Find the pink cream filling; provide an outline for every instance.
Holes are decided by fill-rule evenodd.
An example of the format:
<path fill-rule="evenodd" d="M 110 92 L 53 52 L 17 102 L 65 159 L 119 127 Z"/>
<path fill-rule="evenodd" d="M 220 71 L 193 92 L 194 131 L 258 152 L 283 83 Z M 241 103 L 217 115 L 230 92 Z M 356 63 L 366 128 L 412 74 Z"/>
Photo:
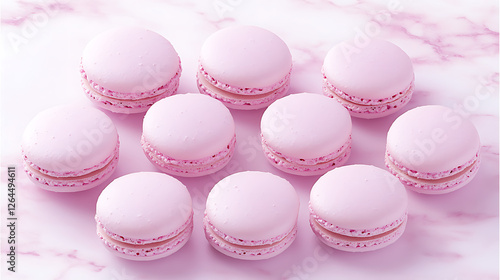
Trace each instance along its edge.
<path fill-rule="evenodd" d="M 479 149 L 475 156 L 464 164 L 457 167 L 439 172 L 435 172 L 431 173 L 427 172 L 420 172 L 416 170 L 410 169 L 404 166 L 398 162 L 390 155 L 388 151 L 386 151 L 386 159 L 388 159 L 392 165 L 399 169 L 399 171 L 405 173 L 409 176 L 421 179 L 435 180 L 444 178 L 449 177 L 461 172 L 469 167 L 476 161 L 479 159 Z"/>
<path fill-rule="evenodd" d="M 377 99 L 361 98 L 356 96 L 352 96 L 347 94 L 330 83 L 324 72 L 323 68 L 322 70 L 323 78 L 324 82 L 328 89 L 344 100 L 353 103 L 364 106 L 373 105 L 377 106 L 387 104 L 395 101 L 413 92 L 414 84 L 414 78 L 410 83 L 410 84 L 406 89 L 387 98 Z"/>
<path fill-rule="evenodd" d="M 199 67 L 199 72 L 205 79 L 207 81 L 212 85 L 224 91 L 240 95 L 259 95 L 267 93 L 275 90 L 281 87 L 286 84 L 289 80 L 292 70 L 292 66 L 286 76 L 277 83 L 271 86 L 258 88 L 247 88 L 235 87 L 225 83 L 220 82 L 207 73 L 203 67 L 200 62 Z"/>
<path fill-rule="evenodd" d="M 312 208 L 309 203 L 310 218 L 312 219 L 319 225 L 330 232 L 346 236 L 354 237 L 359 238 L 363 238 L 370 237 L 382 234 L 392 230 L 400 226 L 407 218 L 407 213 L 405 212 L 401 217 L 389 224 L 379 227 L 368 229 L 348 229 L 340 227 L 326 221 L 318 216 Z"/>
<path fill-rule="evenodd" d="M 175 84 L 179 80 L 182 69 L 179 57 L 179 67 L 175 75 L 165 84 L 159 87 L 154 89 L 141 92 L 134 92 L 128 93 L 113 91 L 107 89 L 101 86 L 93 80 L 89 80 L 87 75 L 83 67 L 82 63 L 80 63 L 80 73 L 83 81 L 87 82 L 91 89 L 102 96 L 111 98 L 119 100 L 139 100 L 148 98 L 163 94 L 165 90 L 169 88 L 171 84 Z"/>
<path fill-rule="evenodd" d="M 155 238 L 146 239 L 134 238 L 128 238 L 110 231 L 105 227 L 97 216 L 95 216 L 95 219 L 99 228 L 100 228 L 105 235 L 117 241 L 129 244 L 138 245 L 142 245 L 160 242 L 171 239 L 187 229 L 193 222 L 193 212 L 191 212 L 190 216 L 183 225 L 174 231 L 165 235 L 160 236 Z"/>
<path fill-rule="evenodd" d="M 91 167 L 86 168 L 82 170 L 76 171 L 59 172 L 55 171 L 51 171 L 38 166 L 34 162 L 30 161 L 24 151 L 22 149 L 22 155 L 25 163 L 32 169 L 44 175 L 60 179 L 65 177 L 70 178 L 78 177 L 86 175 L 101 169 L 105 166 L 109 164 L 118 154 L 119 150 L 119 142 L 118 140 L 116 146 L 112 154 L 99 163 Z"/>
<path fill-rule="evenodd" d="M 175 159 L 171 157 L 165 155 L 152 147 L 142 135 L 141 144 L 147 156 L 157 164 L 161 167 L 167 169 L 172 170 L 178 172 L 184 172 L 188 169 L 200 170 L 211 169 L 226 163 L 225 159 L 229 159 L 234 151 L 236 139 L 236 135 L 234 135 L 230 142 L 224 150 L 218 153 L 211 156 L 200 159 L 194 160 L 183 160 Z"/>

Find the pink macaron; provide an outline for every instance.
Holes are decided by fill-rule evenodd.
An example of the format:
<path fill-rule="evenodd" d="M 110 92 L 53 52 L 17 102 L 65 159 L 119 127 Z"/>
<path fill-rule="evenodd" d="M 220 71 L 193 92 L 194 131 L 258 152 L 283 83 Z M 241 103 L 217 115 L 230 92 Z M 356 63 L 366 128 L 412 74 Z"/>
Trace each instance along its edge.
<path fill-rule="evenodd" d="M 96 105 L 113 112 L 124 113 L 137 113 L 146 111 L 152 104 L 161 99 L 176 93 L 179 83 L 181 72 L 180 58 L 170 42 L 160 35 L 152 31 L 136 27 L 122 27 L 109 30 L 97 36 L 88 43 L 83 52 L 80 69 L 82 86 L 88 98 Z"/>
<path fill-rule="evenodd" d="M 406 189 L 397 179 L 388 172 L 378 167 L 367 165 L 349 165 L 332 170 L 320 177 L 311 189 L 309 206 L 310 214 L 310 224 L 313 231 L 322 242 L 335 249 L 352 252 L 360 252 L 376 250 L 387 246 L 395 242 L 404 232 L 407 220 L 407 207 L 408 201 Z"/>
<path fill-rule="evenodd" d="M 326 55 L 322 69 L 324 84 L 323 88 L 324 94 L 337 100 L 355 117 L 370 119 L 382 117 L 392 114 L 406 105 L 411 98 L 414 87 L 414 74 L 411 59 L 402 49 L 390 42 L 382 40 L 373 40 L 362 46 L 345 42 L 336 45 Z"/>
<path fill-rule="evenodd" d="M 169 174 L 187 177 L 201 176 L 213 173 L 223 168 L 230 160 L 234 152 L 236 140 L 234 121 L 230 112 L 221 102 L 206 95 L 189 93 L 171 96 L 157 102 L 147 112 L 143 121 L 143 131 L 141 143 L 145 154 L 150 161 L 162 171 Z"/>
<path fill-rule="evenodd" d="M 275 34 L 265 29 L 253 26 L 237 26 L 219 30 L 206 39 L 202 47 L 199 62 L 199 70 L 197 74 L 198 87 L 200 91 L 221 101 L 230 108 L 246 110 L 266 107 L 275 100 L 285 95 L 289 87 L 292 64 L 292 57 L 286 44 Z"/>
<path fill-rule="evenodd" d="M 319 175 L 344 164 L 350 156 L 351 148 L 351 133 L 352 127 L 351 118 L 347 110 L 335 100 L 319 94 L 305 93 L 300 93 L 287 96 L 276 101 L 265 110 L 261 120 L 261 137 L 264 153 L 272 165 L 285 172 L 298 175 Z"/>
<path fill-rule="evenodd" d="M 190 238 L 193 228 L 193 214 L 191 197 L 186 187 L 178 180 L 166 174 L 154 172 L 140 172 L 129 174 L 118 178 L 113 181 L 102 191 L 97 201 L 95 219 L 97 223 L 97 234 L 104 244 L 106 248 L 119 257 L 132 260 L 153 260 L 168 256 L 174 253 L 184 246 Z"/>
<path fill-rule="evenodd" d="M 481 144 L 478 133 L 472 122 L 449 108 L 438 105 L 429 105 L 415 108 L 404 113 L 395 120 L 388 131 L 385 161 L 387 166 L 391 172 L 412 190 L 422 193 L 433 194 L 447 193 L 459 189 L 471 181 L 479 170 Z"/>
<path fill-rule="evenodd" d="M 117 166 L 119 154 L 119 140 L 117 131 L 111 119 L 105 114 L 99 110 L 91 107 L 78 105 L 64 105 L 51 108 L 41 112 L 34 117 L 25 129 L 21 143 L 24 168 L 30 179 L 43 189 L 59 192 L 70 192 L 86 190 L 97 186 L 109 178 Z"/>
<path fill-rule="evenodd" d="M 297 220 L 299 208 L 299 198 L 294 188 L 287 180 L 267 172 L 247 171 L 233 174 L 223 179 L 214 186 L 207 197 L 204 221 L 204 228 L 207 240 L 218 251 L 228 256 L 239 259 L 250 260 L 267 259 L 278 255 L 291 245 L 296 236 L 297 228 Z"/>

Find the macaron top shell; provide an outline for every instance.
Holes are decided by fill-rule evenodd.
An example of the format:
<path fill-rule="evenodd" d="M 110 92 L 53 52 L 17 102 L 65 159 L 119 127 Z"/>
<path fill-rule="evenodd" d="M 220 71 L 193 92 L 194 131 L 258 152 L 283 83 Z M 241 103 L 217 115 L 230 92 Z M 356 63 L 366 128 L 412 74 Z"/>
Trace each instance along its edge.
<path fill-rule="evenodd" d="M 160 35 L 152 31 L 137 27 L 122 27 L 109 30 L 100 34 L 89 42 L 85 48 L 82 57 L 82 66 L 87 76 L 87 79 L 110 91 L 124 93 L 140 93 L 154 90 L 168 83 L 179 69 L 179 58 L 177 53 L 169 41 Z"/>
<path fill-rule="evenodd" d="M 78 105 L 64 105 L 51 108 L 41 112 L 28 124 L 24 132 L 21 145 L 25 155 L 32 163 L 45 170 L 64 176 L 64 172 L 75 177 L 74 173 L 98 166 L 102 167 L 103 162 L 116 150 L 118 139 L 118 133 L 112 121 L 106 114 L 95 108 Z"/>
<path fill-rule="evenodd" d="M 347 94 L 355 97 L 372 100 L 389 98 L 394 95 L 408 88 L 414 77 L 412 62 L 408 55 L 400 48 L 392 43 L 382 40 L 372 39 L 368 45 L 364 46 L 357 46 L 348 42 L 344 42 L 336 45 L 326 55 L 323 66 L 324 73 L 330 83 Z"/>
<path fill-rule="evenodd" d="M 207 200 L 206 214 L 209 220 L 216 229 L 231 237 L 248 241 L 254 241 L 271 239 L 289 232 L 295 227 L 299 208 L 299 198 L 293 187 L 287 180 L 267 172 L 247 171 L 230 175 L 217 183 L 209 194 Z"/>
<path fill-rule="evenodd" d="M 221 102 L 206 95 L 189 93 L 187 94 L 179 94 L 165 98 L 157 102 L 149 109 L 144 118 L 143 125 L 143 135 L 145 140 L 154 148 L 167 156 L 177 159 L 190 160 L 195 160 L 214 155 L 225 149 L 235 135 L 235 126 L 234 121 L 230 112 Z"/>
<path fill-rule="evenodd" d="M 360 230 L 365 229 L 371 229 L 384 226 L 390 224 L 404 216 L 406 212 L 408 199 L 406 190 L 399 180 L 383 169 L 368 165 L 350 165 L 341 167 L 328 172 L 317 180 L 311 190 L 310 197 L 310 206 L 315 213 L 326 221 L 336 226 L 346 229 Z"/>
<path fill-rule="evenodd" d="M 387 151 L 394 160 L 407 168 L 421 172 L 433 173 L 443 171 L 450 170 L 462 165 L 474 159 L 480 148 L 480 140 L 477 130 L 471 122 L 449 108 L 438 105 L 429 105 L 415 108 L 404 113 L 395 120 L 388 131 L 387 140 Z"/>
<path fill-rule="evenodd" d="M 279 82 L 290 72 L 292 65 L 292 58 L 289 50 L 286 44 L 275 34 L 265 29 L 254 26 L 239 26 L 222 29 L 216 32 L 207 38 L 201 49 L 200 62 L 205 71 L 218 81 L 235 87 L 246 88 L 263 88 L 271 86 Z"/>
<path fill-rule="evenodd" d="M 170 234 L 185 225 L 192 213 L 192 203 L 190 195 L 186 187 L 178 180 L 166 174 L 154 172 L 139 172 L 125 175 L 114 180 L 101 192 L 96 205 L 96 217 L 107 231 L 127 238 L 140 239 L 151 239 Z"/>
<path fill-rule="evenodd" d="M 337 151 L 342 145 L 346 143 L 351 135 L 352 125 L 351 118 L 347 110 L 335 100 L 319 94 L 305 93 L 300 93 L 287 96 L 276 101 L 269 106 L 264 113 L 261 120 L 261 130 L 264 138 L 269 146 L 288 156 L 297 158 L 310 159 L 320 157 Z"/>

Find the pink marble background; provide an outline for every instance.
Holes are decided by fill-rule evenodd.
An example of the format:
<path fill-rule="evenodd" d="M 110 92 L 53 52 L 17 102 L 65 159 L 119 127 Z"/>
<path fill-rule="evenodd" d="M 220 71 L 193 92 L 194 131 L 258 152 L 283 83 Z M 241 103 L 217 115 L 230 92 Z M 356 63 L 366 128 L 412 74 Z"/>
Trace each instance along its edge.
<path fill-rule="evenodd" d="M 1 4 L 2 71 L 1 76 L 1 232 L 1 274 L 4 279 L 315 279 L 405 279 L 426 280 L 499 279 L 499 149 L 498 80 L 499 21 L 497 1 L 422 1 L 402 0 L 372 1 L 338 0 L 246 1 L 240 0 L 172 1 L 71 1 L 67 0 L 13 1 L 4 0 Z M 306 92 L 321 93 L 322 81 L 320 71 L 324 56 L 333 45 L 343 40 L 354 39 L 361 43 L 374 37 L 390 40 L 406 51 L 413 60 L 415 71 L 415 94 L 407 107 L 394 115 L 374 120 L 353 119 L 353 149 L 348 164 L 363 163 L 383 167 L 386 132 L 396 117 L 408 109 L 427 104 L 440 104 L 450 107 L 476 125 L 482 141 L 482 165 L 475 179 L 463 189 L 446 195 L 433 196 L 409 193 L 409 219 L 406 232 L 398 242 L 379 251 L 358 254 L 338 251 L 322 246 L 308 226 L 307 209 L 309 190 L 319 176 L 301 177 L 286 174 L 275 169 L 267 163 L 259 143 L 259 123 L 263 110 L 246 112 L 232 110 L 237 126 L 237 150 L 231 163 L 218 173 L 200 178 L 180 178 L 190 190 L 195 210 L 193 236 L 183 249 L 172 256 L 152 262 L 133 262 L 114 257 L 100 243 L 95 233 L 95 201 L 105 185 L 80 193 L 66 194 L 43 191 L 32 184 L 22 170 L 19 144 L 24 127 L 37 112 L 55 105 L 76 102 L 90 103 L 81 91 L 78 67 L 82 51 L 88 41 L 101 31 L 117 26 L 138 25 L 156 31 L 170 40 L 180 55 L 183 67 L 179 93 L 197 92 L 195 76 L 199 51 L 204 40 L 214 31 L 235 24 L 249 24 L 261 26 L 278 34 L 290 47 L 294 61 L 290 93 Z M 204 238 L 202 220 L 206 197 L 212 186 L 225 176 L 244 169 L 268 171 L 288 179 L 295 187 L 301 198 L 298 238 L 283 254 L 269 260 L 250 262 L 228 258 L 215 251 Z M 108 113 L 117 126 L 121 139 L 120 163 L 113 178 L 132 172 L 155 170 L 143 154 L 139 144 L 143 114 L 123 115 Z M 7 272 L 7 166 L 17 166 L 17 273 Z"/>

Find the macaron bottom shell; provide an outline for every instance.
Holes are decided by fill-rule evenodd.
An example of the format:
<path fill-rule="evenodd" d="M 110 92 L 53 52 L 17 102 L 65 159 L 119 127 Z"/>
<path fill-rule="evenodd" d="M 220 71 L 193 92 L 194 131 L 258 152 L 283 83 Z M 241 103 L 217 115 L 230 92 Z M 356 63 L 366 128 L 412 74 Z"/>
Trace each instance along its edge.
<path fill-rule="evenodd" d="M 147 261 L 159 259 L 173 254 L 182 248 L 190 238 L 193 230 L 192 216 L 191 221 L 186 229 L 182 231 L 177 235 L 167 240 L 141 245 L 130 244 L 113 239 L 108 236 L 101 227 L 97 226 L 97 234 L 104 244 L 107 249 L 115 255 L 125 259 L 137 261 Z"/>
<path fill-rule="evenodd" d="M 313 231 L 317 236 L 319 240 L 328 246 L 340 250 L 350 252 L 364 252 L 378 250 L 396 242 L 403 233 L 405 229 L 407 221 L 406 217 L 400 225 L 386 232 L 368 237 L 358 237 L 348 236 L 332 232 L 324 228 L 310 215 L 309 223 Z"/>
<path fill-rule="evenodd" d="M 381 118 L 392 114 L 398 111 L 406 105 L 410 101 L 413 94 L 414 86 L 413 80 L 406 90 L 399 93 L 400 96 L 397 99 L 388 101 L 382 101 L 378 104 L 371 104 L 371 105 L 353 102 L 341 96 L 348 96 L 348 94 L 343 92 L 326 82 L 323 87 L 323 91 L 325 95 L 336 100 L 346 108 L 353 117 L 368 119 Z"/>
<path fill-rule="evenodd" d="M 176 93 L 179 86 L 179 81 L 180 73 L 179 71 L 173 79 L 167 84 L 159 89 L 157 94 L 153 96 L 143 97 L 139 93 L 131 99 L 120 99 L 103 95 L 94 89 L 86 79 L 82 79 L 82 87 L 86 95 L 94 105 L 105 109 L 115 113 L 120 113 L 131 114 L 145 112 L 156 102 L 160 100 Z"/>
<path fill-rule="evenodd" d="M 233 156 L 236 142 L 236 136 L 234 136 L 230 143 L 227 146 L 227 150 L 224 150 L 211 157 L 198 160 L 175 160 L 166 157 L 156 150 L 142 137 L 141 144 L 144 152 L 149 161 L 161 171 L 170 175 L 188 177 L 196 177 L 208 175 L 217 172 L 226 166 Z"/>
<path fill-rule="evenodd" d="M 98 186 L 111 177 L 115 170 L 118 163 L 119 156 L 118 151 L 118 145 L 115 154 L 112 160 L 103 166 L 92 172 L 84 175 L 71 177 L 57 177 L 44 174 L 30 166 L 26 161 L 23 161 L 24 170 L 27 174 L 29 179 L 36 185 L 45 190 L 56 192 L 75 192 L 88 190 Z"/>
<path fill-rule="evenodd" d="M 296 159 L 291 160 L 279 155 L 268 146 L 264 140 L 262 142 L 263 149 L 267 159 L 273 166 L 282 171 L 291 174 L 303 176 L 308 176 L 321 175 L 337 167 L 344 165 L 350 157 L 351 151 L 351 137 L 339 150 L 332 159 L 326 160 L 328 161 L 315 160 L 317 163 L 309 165 L 304 164 L 304 160 Z"/>
<path fill-rule="evenodd" d="M 202 220 L 206 238 L 212 247 L 224 255 L 234 258 L 244 260 L 262 260 L 274 257 L 282 253 L 292 244 L 296 237 L 297 229 L 297 225 L 284 237 L 280 240 L 271 244 L 252 246 L 248 246 L 236 244 L 227 241 L 222 238 L 211 229 L 207 216 Z"/>
<path fill-rule="evenodd" d="M 473 163 L 459 172 L 447 177 L 432 179 L 424 179 L 411 176 L 400 168 L 392 161 L 390 156 L 386 153 L 385 159 L 385 163 L 391 173 L 395 176 L 409 189 L 416 192 L 426 194 L 444 194 L 452 192 L 461 188 L 468 184 L 475 176 L 479 170 L 480 162 L 480 157 L 478 156 L 476 160 L 472 162 Z"/>
<path fill-rule="evenodd" d="M 197 80 L 197 85 L 200 93 L 210 96 L 224 103 L 228 108 L 242 110 L 254 110 L 264 108 L 268 106 L 276 100 L 286 95 L 289 89 L 290 81 L 287 76 L 287 81 L 279 81 L 283 83 L 280 87 L 274 90 L 260 94 L 251 95 L 237 94 L 218 88 L 207 81 L 202 74 L 198 73 Z"/>

